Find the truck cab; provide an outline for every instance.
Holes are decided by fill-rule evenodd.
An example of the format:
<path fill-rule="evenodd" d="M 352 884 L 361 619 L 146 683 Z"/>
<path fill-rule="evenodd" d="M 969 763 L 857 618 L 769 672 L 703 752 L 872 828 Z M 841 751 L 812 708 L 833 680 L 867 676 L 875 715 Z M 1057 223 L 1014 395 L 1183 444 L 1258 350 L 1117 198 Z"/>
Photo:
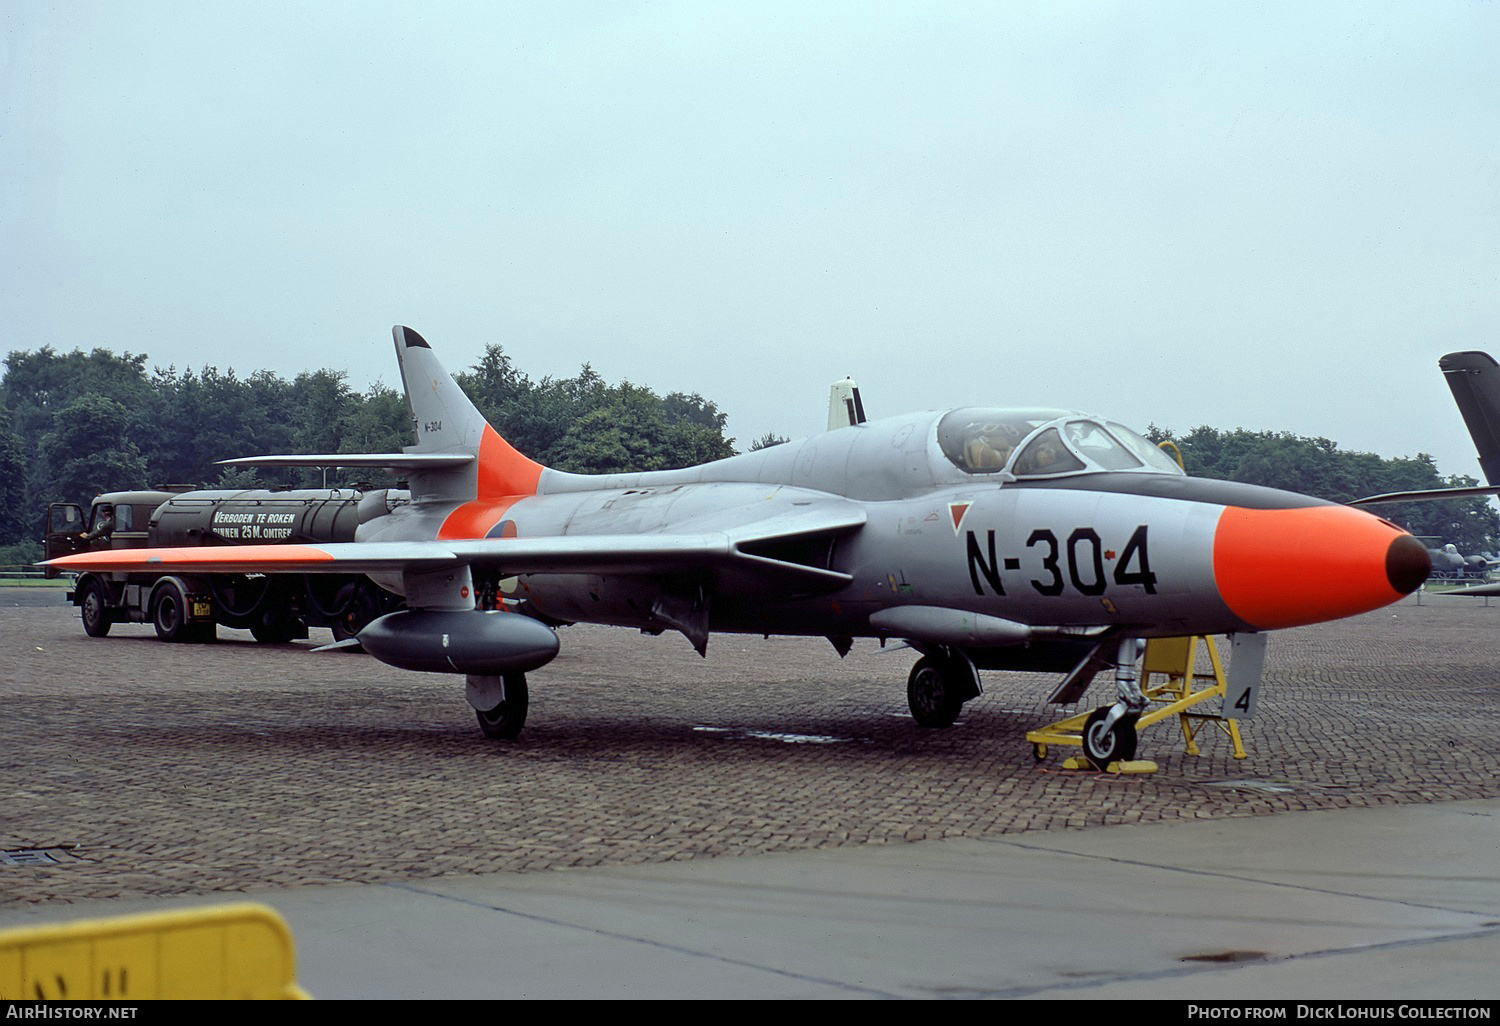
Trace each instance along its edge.
<path fill-rule="evenodd" d="M 45 556 L 47 560 L 74 553 L 110 549 L 143 548 L 149 545 L 149 525 L 153 514 L 160 505 L 189 488 L 185 486 L 166 490 L 146 490 L 105 493 L 95 498 L 87 515 L 80 505 L 73 503 L 53 503 L 49 505 L 44 535 Z M 54 578 L 59 572 L 49 567 L 45 573 Z"/>

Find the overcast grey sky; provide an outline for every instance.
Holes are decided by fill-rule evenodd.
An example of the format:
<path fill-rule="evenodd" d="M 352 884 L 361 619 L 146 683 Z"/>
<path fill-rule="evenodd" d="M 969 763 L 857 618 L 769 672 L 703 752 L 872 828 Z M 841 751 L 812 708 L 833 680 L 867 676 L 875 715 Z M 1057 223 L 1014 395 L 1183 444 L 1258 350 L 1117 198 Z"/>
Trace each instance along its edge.
<path fill-rule="evenodd" d="M 1445 351 L 1500 346 L 1500 3 L 907 2 L 309 3 L 6 1 L 0 8 L 0 345 L 145 351 L 154 366 L 346 370 L 353 385 L 397 381 L 388 326 L 409 323 L 457 370 L 498 341 L 530 376 L 571 375 L 587 360 L 607 378 L 699 393 L 719 403 L 742 447 L 766 431 L 800 436 L 821 429 L 829 381 L 853 374 L 873 415 L 973 403 L 1074 406 L 1145 424 L 1287 430 L 1390 456 L 1432 452 L 1444 473 L 1479 473 L 1472 449 L 1435 364 Z"/>

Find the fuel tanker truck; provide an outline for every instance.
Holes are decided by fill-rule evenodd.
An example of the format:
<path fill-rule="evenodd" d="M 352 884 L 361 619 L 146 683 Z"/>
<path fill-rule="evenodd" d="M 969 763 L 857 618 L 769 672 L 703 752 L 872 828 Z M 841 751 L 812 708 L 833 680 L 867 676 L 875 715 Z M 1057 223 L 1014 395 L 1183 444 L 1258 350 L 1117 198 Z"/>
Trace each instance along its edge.
<path fill-rule="evenodd" d="M 404 606 L 400 599 L 359 574 L 87 573 L 79 574 L 67 598 L 79 607 L 87 635 L 103 638 L 115 623 L 152 623 L 161 641 L 212 641 L 218 625 L 249 630 L 258 641 L 276 643 L 307 637 L 308 626 L 331 628 L 337 640 L 349 639 L 373 619 Z M 46 558 L 104 549 L 352 541 L 358 524 L 386 513 L 409 500 L 408 492 L 389 489 L 365 492 L 347 489 L 268 490 L 195 490 L 170 485 L 166 489 L 111 492 L 96 497 L 87 516 L 78 504 L 54 503 L 49 508 L 45 542 Z"/>

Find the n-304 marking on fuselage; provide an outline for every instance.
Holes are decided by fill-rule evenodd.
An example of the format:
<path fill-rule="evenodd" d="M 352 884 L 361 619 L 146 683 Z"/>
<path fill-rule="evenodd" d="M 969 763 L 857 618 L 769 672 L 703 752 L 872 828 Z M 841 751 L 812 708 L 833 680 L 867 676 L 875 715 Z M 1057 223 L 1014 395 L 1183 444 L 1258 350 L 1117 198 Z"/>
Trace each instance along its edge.
<path fill-rule="evenodd" d="M 1148 524 L 1136 527 L 1126 543 L 1112 572 L 1106 580 L 1105 561 L 1116 558 L 1113 549 L 1106 550 L 1098 533 L 1091 527 L 1076 527 L 1062 544 L 1051 529 L 1041 528 L 1031 531 L 1025 547 L 1040 551 L 1045 578 L 1031 578 L 1029 582 L 1040 595 L 1055 597 L 1063 594 L 1069 582 L 1080 595 L 1102 596 L 1110 580 L 1120 586 L 1140 585 L 1147 594 L 1155 594 L 1157 577 L 1150 569 L 1148 546 Z M 985 583 L 995 595 L 1006 595 L 999 569 L 1013 571 L 1020 568 L 1020 558 L 1011 556 L 999 559 L 996 548 L 996 530 L 986 530 L 983 547 L 975 530 L 964 531 L 968 572 L 976 595 L 985 595 Z M 1066 580 L 1062 570 L 1066 561 Z"/>

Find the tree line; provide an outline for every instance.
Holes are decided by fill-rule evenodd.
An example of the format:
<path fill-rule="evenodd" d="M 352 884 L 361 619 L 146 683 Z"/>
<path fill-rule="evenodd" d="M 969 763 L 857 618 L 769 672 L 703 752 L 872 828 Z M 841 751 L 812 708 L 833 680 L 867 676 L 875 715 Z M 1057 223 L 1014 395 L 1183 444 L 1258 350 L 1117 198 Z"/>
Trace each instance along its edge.
<path fill-rule="evenodd" d="M 117 354 L 102 348 L 61 353 L 46 347 L 7 355 L 0 381 L 0 547 L 21 547 L 0 563 L 24 562 L 38 547 L 47 503 L 60 500 L 86 505 L 100 492 L 178 484 L 223 488 L 381 486 L 397 483 L 366 470 L 290 468 L 232 468 L 215 465 L 219 459 L 258 454 L 396 452 L 414 441 L 410 414 L 402 392 L 378 382 L 362 392 L 351 388 L 344 372 L 326 369 L 302 373 L 289 380 L 267 370 L 241 376 L 215 367 L 148 369 L 146 354 Z M 701 395 L 676 392 L 664 396 L 627 380 L 612 385 L 586 363 L 574 377 L 532 379 L 516 368 L 499 344 L 491 344 L 474 367 L 454 376 L 484 415 L 522 452 L 551 467 L 582 473 L 670 469 L 734 455 L 733 439 L 725 436 L 726 415 Z"/>
<path fill-rule="evenodd" d="M 117 354 L 102 348 L 64 353 L 46 347 L 7 355 L 0 381 L 0 548 L 0 563 L 23 562 L 37 554 L 45 508 L 52 501 L 87 503 L 99 492 L 170 484 L 231 488 L 322 486 L 323 472 L 308 468 L 220 468 L 215 461 L 236 456 L 278 453 L 396 452 L 413 441 L 409 413 L 402 392 L 380 383 L 356 392 L 341 371 L 321 369 L 286 379 L 266 370 L 239 377 L 233 370 L 149 368 L 146 354 Z M 658 393 L 628 381 L 609 384 L 587 363 L 573 377 L 530 379 L 497 344 L 490 344 L 473 367 L 454 376 L 476 405 L 518 450 L 547 465 L 584 474 L 669 469 L 734 455 L 734 439 L 725 437 L 726 414 L 698 394 Z M 1328 439 L 1201 426 L 1179 437 L 1153 424 L 1146 433 L 1154 441 L 1174 440 L 1190 474 L 1283 488 L 1340 502 L 1377 493 L 1473 484 L 1473 478 L 1440 475 L 1429 454 L 1395 458 L 1345 451 Z M 1489 501 L 1472 499 L 1378 507 L 1376 511 L 1415 534 L 1453 543 L 1464 553 L 1495 552 L 1500 523 Z M 389 485 L 368 470 L 328 470 L 328 486 Z M 787 441 L 770 432 L 750 445 L 752 450 Z"/>
<path fill-rule="evenodd" d="M 1297 436 L 1284 432 L 1224 430 L 1201 426 L 1181 436 L 1152 424 L 1145 433 L 1154 442 L 1170 441 L 1180 449 L 1186 471 L 1194 476 L 1231 480 L 1277 488 L 1341 502 L 1380 494 L 1478 485 L 1474 478 L 1460 475 L 1442 476 L 1430 454 L 1391 458 L 1343 450 L 1328 439 Z M 1366 508 L 1425 539 L 1428 545 L 1451 542 L 1464 554 L 1493 553 L 1500 537 L 1500 520 L 1488 499 L 1476 498 L 1381 505 Z"/>

